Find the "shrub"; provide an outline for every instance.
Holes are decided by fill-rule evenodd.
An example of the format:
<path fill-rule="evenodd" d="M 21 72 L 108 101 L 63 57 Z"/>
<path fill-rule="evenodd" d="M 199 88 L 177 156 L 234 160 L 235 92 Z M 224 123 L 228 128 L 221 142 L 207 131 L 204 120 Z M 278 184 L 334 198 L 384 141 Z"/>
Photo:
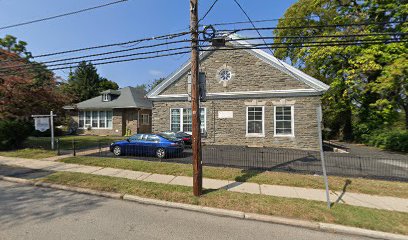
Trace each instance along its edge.
<path fill-rule="evenodd" d="M 51 130 L 49 129 L 43 132 L 41 132 L 37 130 L 33 130 L 31 134 L 31 136 L 38 137 L 50 137 L 51 135 Z M 62 129 L 58 128 L 54 128 L 54 136 L 60 136 L 64 135 L 64 131 Z"/>
<path fill-rule="evenodd" d="M 369 145 L 375 146 L 384 149 L 404 152 L 408 152 L 408 130 L 384 130 L 380 131 L 375 131 L 369 134 L 366 134 L 362 135 L 363 142 Z"/>
<path fill-rule="evenodd" d="M 5 120 L 0 120 L 0 150 L 9 150 L 21 147 L 23 143 L 30 134 L 32 129 L 29 123 L 17 121 Z"/>

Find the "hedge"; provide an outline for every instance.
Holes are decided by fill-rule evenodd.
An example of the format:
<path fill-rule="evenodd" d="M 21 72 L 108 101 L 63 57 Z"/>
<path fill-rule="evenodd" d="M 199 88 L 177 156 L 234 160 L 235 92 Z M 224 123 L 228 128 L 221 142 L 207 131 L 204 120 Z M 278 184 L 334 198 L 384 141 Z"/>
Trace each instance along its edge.
<path fill-rule="evenodd" d="M 376 131 L 369 134 L 364 135 L 363 138 L 363 142 L 369 145 L 377 147 L 388 150 L 399 151 L 404 152 L 408 152 L 408 130 L 383 130 L 381 131 Z"/>
<path fill-rule="evenodd" d="M 0 150 L 10 150 L 15 149 L 21 147 L 23 143 L 30 134 L 32 130 L 31 124 L 30 124 L 26 122 L 6 120 L 0 120 Z"/>

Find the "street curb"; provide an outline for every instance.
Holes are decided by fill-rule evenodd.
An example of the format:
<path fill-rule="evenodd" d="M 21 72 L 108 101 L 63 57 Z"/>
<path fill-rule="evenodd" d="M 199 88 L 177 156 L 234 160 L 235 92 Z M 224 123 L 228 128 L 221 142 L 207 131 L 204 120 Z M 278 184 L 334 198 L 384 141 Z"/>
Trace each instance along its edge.
<path fill-rule="evenodd" d="M 0 180 L 42 187 L 75 192 L 86 194 L 99 196 L 116 199 L 120 199 L 143 204 L 174 208 L 220 216 L 257 221 L 303 228 L 319 231 L 367 237 L 378 239 L 403 240 L 408 240 L 408 235 L 403 235 L 390 233 L 359 228 L 335 224 L 324 223 L 301 220 L 251 213 L 202 206 L 180 203 L 166 201 L 141 197 L 133 195 L 99 191 L 84 188 L 72 187 L 63 185 L 47 183 L 39 181 L 10 177 L 0 175 Z"/>

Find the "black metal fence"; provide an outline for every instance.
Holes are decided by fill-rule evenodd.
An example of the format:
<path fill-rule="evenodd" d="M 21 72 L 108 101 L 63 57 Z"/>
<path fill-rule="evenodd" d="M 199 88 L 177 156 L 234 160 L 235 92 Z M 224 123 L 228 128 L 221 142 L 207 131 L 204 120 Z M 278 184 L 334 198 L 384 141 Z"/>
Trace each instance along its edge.
<path fill-rule="evenodd" d="M 248 170 L 271 171 L 296 172 L 307 174 L 322 174 L 322 167 L 320 153 L 316 151 L 307 151 L 290 149 L 272 148 L 258 148 L 227 146 L 203 146 L 202 151 L 202 157 L 203 165 L 211 166 L 239 168 Z M 408 158 L 394 159 L 353 155 L 349 153 L 338 153 L 325 151 L 324 156 L 328 175 L 337 176 L 346 176 L 393 180 L 408 181 Z M 108 150 L 109 146 L 106 144 L 101 144 L 101 150 L 91 156 L 130 158 L 149 161 L 161 161 L 190 164 L 192 163 L 192 149 L 186 148 L 182 153 L 169 155 L 164 159 L 157 158 L 154 151 L 149 151 L 141 149 L 135 150 L 128 146 L 124 151 L 121 156 L 116 156 Z"/>
<path fill-rule="evenodd" d="M 256 148 L 233 146 L 219 146 L 209 145 L 202 148 L 202 158 L 203 164 L 208 166 L 231 167 L 249 170 L 270 171 L 296 172 L 307 174 L 322 174 L 322 168 L 320 154 L 319 152 L 277 148 Z M 324 156 L 328 175 L 337 176 L 346 176 L 393 180 L 408 181 L 408 157 L 390 158 L 386 157 L 364 156 L 355 155 L 348 153 L 340 153 L 325 151 Z M 162 161 L 189 164 L 192 164 L 192 152 L 191 148 L 185 148 L 183 152 L 178 154 L 166 154 L 166 159 L 159 159 L 156 155 L 155 149 L 146 149 L 150 146 L 129 146 L 123 148 L 120 156 L 115 156 L 109 149 L 112 139 L 102 140 L 92 140 L 86 141 L 80 138 L 74 139 L 57 139 L 55 143 L 56 150 L 60 155 L 67 154 L 76 154 L 85 152 L 87 156 L 112 157 L 116 157 L 142 160 L 149 161 Z M 32 141 L 29 147 L 36 148 L 42 148 L 49 149 L 50 144 L 49 141 Z"/>

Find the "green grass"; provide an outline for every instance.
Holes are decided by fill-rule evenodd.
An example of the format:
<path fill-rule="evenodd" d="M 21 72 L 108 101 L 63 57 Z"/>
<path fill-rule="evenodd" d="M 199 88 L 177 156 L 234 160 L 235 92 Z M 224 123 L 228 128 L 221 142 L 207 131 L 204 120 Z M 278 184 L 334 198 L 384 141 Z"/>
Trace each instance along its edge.
<path fill-rule="evenodd" d="M 401 234 L 408 234 L 408 213 L 397 212 L 359 207 L 341 204 L 334 205 L 332 209 L 327 208 L 326 203 L 322 202 L 297 199 L 229 192 L 225 190 L 207 190 L 203 196 L 199 198 L 192 196 L 192 187 L 178 186 L 145 182 L 120 178 L 93 175 L 89 174 L 62 172 L 55 173 L 43 178 L 43 181 L 53 183 L 98 190 L 126 194 L 131 194 L 144 197 L 176 202 L 228 209 L 263 214 L 287 217 L 299 219 L 339 224 L 356 227 Z"/>
<path fill-rule="evenodd" d="M 203 170 L 203 176 L 207 178 L 264 184 L 279 185 L 320 189 L 324 189 L 323 179 L 318 176 L 279 172 L 259 171 L 249 171 L 233 168 L 209 167 L 204 165 Z M 147 172 L 151 173 L 164 174 L 180 176 L 192 176 L 192 166 L 188 164 L 183 164 L 163 162 L 153 162 L 115 158 L 81 157 L 69 157 L 71 158 L 62 159 L 61 162 L 103 167 L 107 167 Z M 345 183 L 351 181 L 347 186 L 346 191 L 376 195 L 389 196 L 408 198 L 408 183 L 395 181 L 393 182 L 389 181 L 373 180 L 361 178 L 351 178 L 330 176 L 329 179 L 330 190 L 339 191 L 343 190 Z"/>
<path fill-rule="evenodd" d="M 81 149 L 94 147 L 98 147 L 100 142 L 103 147 L 109 146 L 110 142 L 125 139 L 125 137 L 109 136 L 61 136 L 54 139 L 60 139 L 59 145 L 61 150 L 71 150 L 73 147 L 73 141 L 75 141 L 76 149 Z M 35 148 L 50 149 L 50 137 L 30 137 L 25 141 L 24 146 L 30 148 Z"/>
<path fill-rule="evenodd" d="M 2 151 L 0 152 L 0 156 L 11 157 L 29 158 L 34 159 L 39 159 L 51 157 L 56 156 L 56 152 L 55 151 L 40 149 L 36 149 L 27 148 L 23 149 L 20 149 L 12 151 Z"/>

